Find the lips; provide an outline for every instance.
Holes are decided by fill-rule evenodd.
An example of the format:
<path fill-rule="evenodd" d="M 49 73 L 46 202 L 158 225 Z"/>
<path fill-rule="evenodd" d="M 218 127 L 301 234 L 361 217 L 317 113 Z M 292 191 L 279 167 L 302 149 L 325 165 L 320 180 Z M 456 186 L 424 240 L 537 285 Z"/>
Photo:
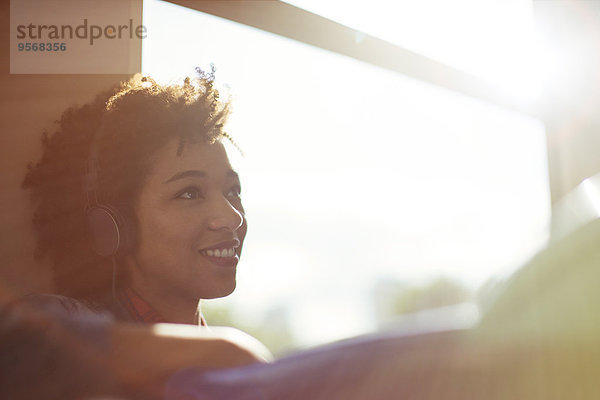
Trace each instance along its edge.
<path fill-rule="evenodd" d="M 224 241 L 203 249 L 199 250 L 199 253 L 216 265 L 224 267 L 235 267 L 239 260 L 236 250 L 240 245 L 240 241 L 237 239 L 226 241 Z"/>

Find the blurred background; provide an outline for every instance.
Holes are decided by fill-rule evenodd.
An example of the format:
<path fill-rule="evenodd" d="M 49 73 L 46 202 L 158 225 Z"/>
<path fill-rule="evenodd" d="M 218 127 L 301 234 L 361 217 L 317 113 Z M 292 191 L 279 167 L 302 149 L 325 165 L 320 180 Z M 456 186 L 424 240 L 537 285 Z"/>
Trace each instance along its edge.
<path fill-rule="evenodd" d="M 368 63 L 186 7 L 156 0 L 145 1 L 143 19 L 150 35 L 143 41 L 142 71 L 164 82 L 179 81 L 196 66 L 216 65 L 218 81 L 232 94 L 233 110 L 228 129 L 245 153 L 238 162 L 250 228 L 239 269 L 237 291 L 225 299 L 206 301 L 203 308 L 210 323 L 234 325 L 255 334 L 276 352 L 313 345 L 391 326 L 402 314 L 473 300 L 482 285 L 505 276 L 535 253 L 548 237 L 550 199 L 544 126 L 538 119 Z M 534 41 L 532 3 L 527 1 L 395 2 L 340 2 L 296 1 L 292 4 L 356 30 L 356 43 L 371 35 L 489 81 L 522 103 L 536 98 L 536 76 L 514 64 L 514 59 L 530 66 Z"/>
<path fill-rule="evenodd" d="M 241 176 L 249 229 L 238 273 L 238 289 L 226 299 L 205 301 L 202 307 L 210 325 L 232 325 L 255 335 L 277 354 L 357 335 L 392 328 L 419 311 L 458 305 L 470 319 L 494 292 L 493 288 L 545 246 L 552 234 L 552 205 L 580 181 L 599 170 L 594 151 L 595 133 L 571 134 L 562 123 L 580 111 L 570 100 L 569 91 L 590 87 L 576 80 L 579 60 L 588 58 L 595 43 L 578 40 L 596 28 L 595 6 L 585 2 L 513 0 L 329 1 L 143 1 L 133 1 L 149 33 L 140 50 L 139 69 L 163 83 L 179 82 L 198 66 L 206 70 L 214 63 L 220 88 L 232 98 L 233 110 L 227 129 L 244 153 L 232 149 L 233 162 Z M 25 196 L 16 189 L 26 162 L 40 152 L 37 134 L 69 104 L 84 101 L 119 76 L 27 76 L 3 74 L 8 93 L 3 99 L 5 133 L 17 128 L 19 115 L 24 121 L 33 101 L 49 102 L 41 93 L 59 93 L 54 108 L 41 106 L 43 113 L 29 120 L 25 136 L 4 135 L 4 145 L 15 150 L 5 161 L 5 184 L 14 187 L 3 195 L 5 203 L 24 203 Z M 27 212 L 6 213 L 3 275 L 7 283 L 29 291 L 33 275 L 44 284 L 44 269 L 12 269 L 16 263 L 31 266 L 32 241 L 27 234 L 16 240 L 10 231 L 27 231 Z"/>

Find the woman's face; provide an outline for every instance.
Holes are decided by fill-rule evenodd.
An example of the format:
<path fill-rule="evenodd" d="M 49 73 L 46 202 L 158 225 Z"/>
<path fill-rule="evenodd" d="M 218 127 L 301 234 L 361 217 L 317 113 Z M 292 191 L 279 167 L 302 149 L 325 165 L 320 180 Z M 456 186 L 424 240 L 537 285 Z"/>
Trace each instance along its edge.
<path fill-rule="evenodd" d="M 140 192 L 136 205 L 138 245 L 134 254 L 130 269 L 133 287 L 141 293 L 143 297 L 184 302 L 197 301 L 201 298 L 215 298 L 229 295 L 236 287 L 236 268 L 246 232 L 246 225 L 240 197 L 241 190 L 238 175 L 233 171 L 224 148 L 222 144 L 190 143 L 185 145 L 180 156 L 176 154 L 179 142 L 174 139 L 155 154 L 151 161 L 151 170 Z"/>

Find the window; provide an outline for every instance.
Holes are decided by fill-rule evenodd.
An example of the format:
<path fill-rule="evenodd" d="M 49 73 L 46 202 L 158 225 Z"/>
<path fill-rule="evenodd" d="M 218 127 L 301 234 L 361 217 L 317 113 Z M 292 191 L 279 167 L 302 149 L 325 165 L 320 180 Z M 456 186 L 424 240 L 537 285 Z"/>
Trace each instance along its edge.
<path fill-rule="evenodd" d="M 382 282 L 398 282 L 398 287 L 420 286 L 444 276 L 472 292 L 490 279 L 510 273 L 537 251 L 547 238 L 550 207 L 544 130 L 540 121 L 370 64 L 210 15 L 154 0 L 144 2 L 144 22 L 149 32 L 143 48 L 143 71 L 163 82 L 191 74 L 195 66 L 217 65 L 217 80 L 231 87 L 234 109 L 227 129 L 245 152 L 240 169 L 250 229 L 238 271 L 238 288 L 234 294 L 207 306 L 226 309 L 238 327 L 245 328 L 273 347 L 273 332 L 287 332 L 286 342 L 302 347 L 371 331 L 381 326 L 380 299 L 376 293 Z"/>

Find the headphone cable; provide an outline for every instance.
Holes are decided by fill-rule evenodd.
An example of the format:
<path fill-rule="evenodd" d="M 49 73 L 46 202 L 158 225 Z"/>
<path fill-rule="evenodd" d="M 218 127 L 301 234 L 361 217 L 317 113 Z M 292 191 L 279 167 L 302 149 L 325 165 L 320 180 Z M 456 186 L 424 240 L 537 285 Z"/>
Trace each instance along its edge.
<path fill-rule="evenodd" d="M 112 293 L 113 301 L 115 302 L 117 301 L 116 294 L 116 278 L 117 264 L 115 255 L 114 254 L 111 258 L 113 267 L 112 270 Z"/>

